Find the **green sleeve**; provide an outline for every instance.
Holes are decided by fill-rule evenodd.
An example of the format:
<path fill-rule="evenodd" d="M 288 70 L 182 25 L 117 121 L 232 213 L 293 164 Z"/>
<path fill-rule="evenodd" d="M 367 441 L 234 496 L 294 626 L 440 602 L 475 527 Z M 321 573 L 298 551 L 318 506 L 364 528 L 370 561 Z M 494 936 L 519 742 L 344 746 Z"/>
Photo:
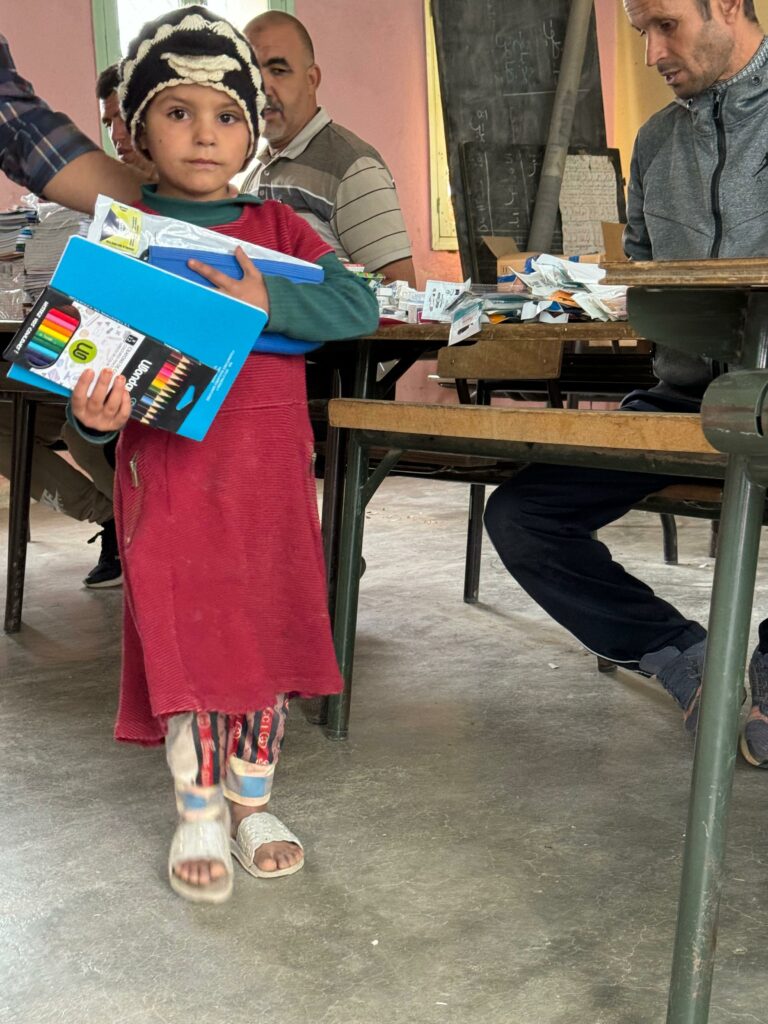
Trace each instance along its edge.
<path fill-rule="evenodd" d="M 270 303 L 270 315 L 267 330 L 301 340 L 322 342 L 353 338 L 376 331 L 379 318 L 378 304 L 373 293 L 363 281 L 343 266 L 335 254 L 329 253 L 316 262 L 324 269 L 324 281 L 320 284 L 297 283 L 277 276 L 264 276 Z"/>
<path fill-rule="evenodd" d="M 65 413 L 67 421 L 82 438 L 96 445 L 104 445 L 111 441 L 118 435 L 119 431 L 105 432 L 96 431 L 87 427 L 77 419 L 72 411 L 71 402 L 67 402 Z"/>

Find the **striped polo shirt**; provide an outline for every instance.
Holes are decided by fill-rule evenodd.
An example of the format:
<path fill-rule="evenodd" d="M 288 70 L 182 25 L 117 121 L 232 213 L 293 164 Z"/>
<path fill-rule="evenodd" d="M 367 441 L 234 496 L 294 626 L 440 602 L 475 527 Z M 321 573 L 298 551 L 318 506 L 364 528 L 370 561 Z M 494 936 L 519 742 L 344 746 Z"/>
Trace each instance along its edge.
<path fill-rule="evenodd" d="M 364 265 L 368 271 L 376 271 L 390 263 L 412 255 L 392 176 L 378 152 L 350 131 L 332 122 L 326 111 L 320 107 L 317 114 L 283 150 L 273 153 L 264 139 L 257 153 L 256 163 L 243 182 L 242 191 L 285 202 L 309 222 L 340 258 Z"/>

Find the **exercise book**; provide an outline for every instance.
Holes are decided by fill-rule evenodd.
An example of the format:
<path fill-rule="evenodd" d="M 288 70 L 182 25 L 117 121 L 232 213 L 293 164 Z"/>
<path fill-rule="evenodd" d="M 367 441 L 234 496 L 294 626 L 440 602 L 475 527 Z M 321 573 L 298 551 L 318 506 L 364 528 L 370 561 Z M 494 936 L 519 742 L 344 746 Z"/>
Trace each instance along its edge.
<path fill-rule="evenodd" d="M 66 397 L 84 369 L 108 368 L 125 376 L 132 403 L 132 418 L 201 441 L 268 319 L 265 311 L 106 247 L 78 237 L 70 239 L 50 284 L 4 353 L 13 364 L 8 377 Z"/>

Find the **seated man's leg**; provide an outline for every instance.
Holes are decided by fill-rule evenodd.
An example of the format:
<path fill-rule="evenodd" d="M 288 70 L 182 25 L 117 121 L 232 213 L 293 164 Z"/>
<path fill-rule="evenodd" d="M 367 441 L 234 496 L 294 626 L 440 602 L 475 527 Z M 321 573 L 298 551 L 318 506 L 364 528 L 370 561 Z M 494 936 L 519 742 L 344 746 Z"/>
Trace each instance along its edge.
<path fill-rule="evenodd" d="M 114 478 L 114 440 L 104 445 L 92 444 L 79 434 L 69 423 L 64 423 L 61 434 L 73 459 L 92 479 L 94 488 L 109 504 L 109 515 L 100 521 L 103 530 L 90 539 L 89 544 L 100 538 L 101 546 L 99 560 L 83 581 L 88 588 L 100 589 L 119 585 L 122 581 L 122 568 L 117 543 L 115 524 L 112 509 Z"/>
<path fill-rule="evenodd" d="M 39 502 L 78 520 L 101 523 L 112 516 L 111 499 L 102 494 L 90 480 L 49 448 L 59 438 L 64 420 L 64 407 L 41 404 L 36 411 L 35 438 L 32 466 L 31 491 L 33 498 Z M 10 478 L 11 469 L 12 406 L 7 403 L 0 403 L 0 474 Z"/>
<path fill-rule="evenodd" d="M 609 660 L 657 675 L 684 710 L 689 706 L 699 685 L 695 677 L 665 679 L 670 664 L 679 663 L 680 654 L 703 643 L 707 633 L 701 625 L 685 617 L 614 560 L 606 546 L 590 534 L 621 517 L 640 499 L 674 482 L 671 477 L 630 472 L 534 464 L 500 487 L 490 496 L 485 515 L 486 529 L 504 565 L 528 594 L 550 615 L 573 634 L 589 650 Z"/>
<path fill-rule="evenodd" d="M 114 462 L 108 458 L 108 445 L 94 444 L 87 440 L 66 421 L 62 426 L 60 435 L 75 463 L 88 474 L 97 490 L 112 503 L 114 483 Z"/>
<path fill-rule="evenodd" d="M 32 465 L 31 492 L 34 499 L 77 520 L 94 522 L 102 526 L 102 530 L 91 540 L 102 539 L 102 552 L 99 562 L 83 581 L 89 586 L 115 586 L 122 582 L 122 573 L 117 551 L 112 505 L 112 484 L 113 468 L 109 465 L 102 447 L 88 444 L 88 449 L 94 448 L 95 454 L 85 453 L 86 470 L 99 479 L 98 485 L 51 449 L 50 445 L 61 438 L 65 420 L 64 406 L 41 404 L 36 411 L 35 424 L 35 440 Z M 12 407 L 7 402 L 0 405 L 0 475 L 11 477 Z"/>

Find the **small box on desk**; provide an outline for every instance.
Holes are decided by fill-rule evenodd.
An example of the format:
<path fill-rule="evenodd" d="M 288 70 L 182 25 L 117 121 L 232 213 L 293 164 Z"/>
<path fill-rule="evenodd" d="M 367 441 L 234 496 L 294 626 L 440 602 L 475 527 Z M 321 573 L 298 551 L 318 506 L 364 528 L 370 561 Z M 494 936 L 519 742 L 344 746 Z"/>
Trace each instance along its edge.
<path fill-rule="evenodd" d="M 84 239 L 70 239 L 50 285 L 4 354 L 14 363 L 8 377 L 59 394 L 68 395 L 84 369 L 107 367 L 126 376 L 135 419 L 201 441 L 268 318 L 264 311 Z"/>

